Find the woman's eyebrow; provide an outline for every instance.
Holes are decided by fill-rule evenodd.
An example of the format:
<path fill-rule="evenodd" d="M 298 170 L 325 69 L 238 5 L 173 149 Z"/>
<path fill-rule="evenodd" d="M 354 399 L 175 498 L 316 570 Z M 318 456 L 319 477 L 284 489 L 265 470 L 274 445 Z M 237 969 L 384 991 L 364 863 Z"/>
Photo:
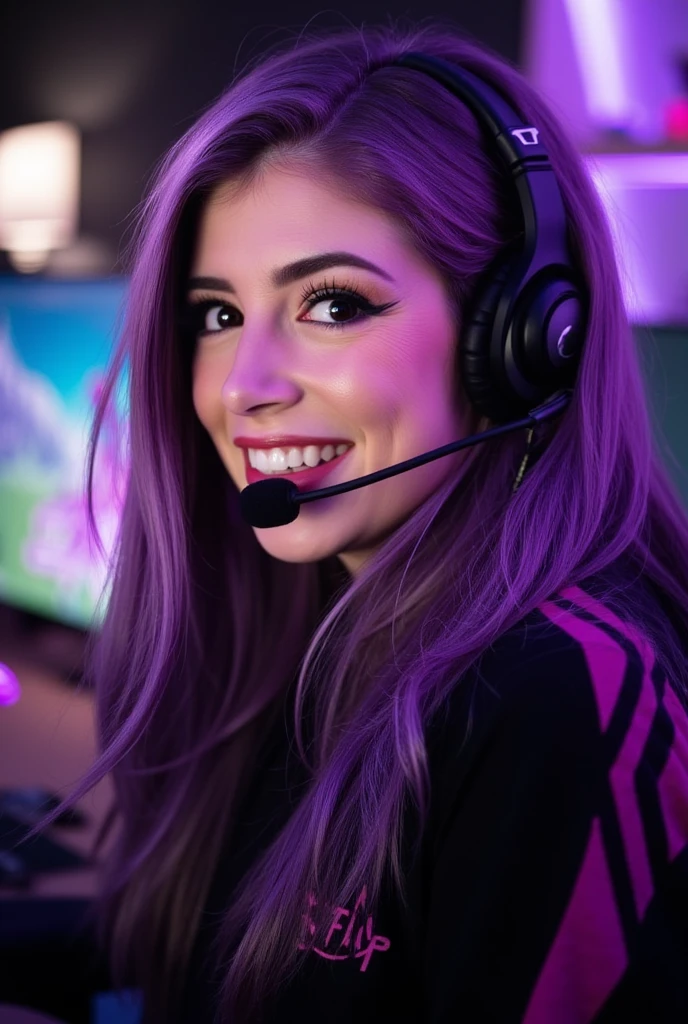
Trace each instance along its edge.
<path fill-rule="evenodd" d="M 271 279 L 273 286 L 280 288 L 292 283 L 301 278 L 335 266 L 353 266 L 370 271 L 391 282 L 395 281 L 388 273 L 368 260 L 354 254 L 346 252 L 331 252 L 303 258 L 287 265 L 273 272 Z M 211 277 L 192 277 L 188 283 L 188 290 L 207 288 L 233 293 L 235 290 L 229 281 L 221 278 Z"/>

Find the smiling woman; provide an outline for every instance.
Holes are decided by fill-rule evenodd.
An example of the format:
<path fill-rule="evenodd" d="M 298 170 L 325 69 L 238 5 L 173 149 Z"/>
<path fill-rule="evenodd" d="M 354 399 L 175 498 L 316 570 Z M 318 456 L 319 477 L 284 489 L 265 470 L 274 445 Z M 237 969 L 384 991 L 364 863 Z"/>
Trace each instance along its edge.
<path fill-rule="evenodd" d="M 688 519 L 657 453 L 607 222 L 583 163 L 551 112 L 517 70 L 444 25 L 377 27 L 307 35 L 247 68 L 180 141 L 163 165 L 144 209 L 134 256 L 127 320 L 95 421 L 92 456 L 126 359 L 130 368 L 130 476 L 103 629 L 92 637 L 85 674 L 97 694 L 100 750 L 96 763 L 71 796 L 72 803 L 110 771 L 116 794 L 95 922 L 116 988 L 141 990 L 145 1024 L 404 1021 L 523 1021 L 532 1024 L 683 1020 L 688 1006 Z M 273 528 L 250 527 L 239 496 L 256 479 L 287 475 L 301 490 L 358 477 L 516 418 L 563 389 L 573 394 L 565 412 L 530 429 L 525 459 L 522 430 L 304 507 L 296 520 Z"/>
<path fill-rule="evenodd" d="M 332 181 L 292 162 L 267 164 L 249 187 L 222 186 L 210 197 L 201 216 L 191 272 L 190 299 L 196 342 L 192 371 L 194 408 L 239 491 L 274 468 L 285 471 L 288 460 L 300 489 L 336 483 L 375 471 L 461 437 L 465 410 L 455 403 L 452 374 L 456 329 L 451 301 L 440 273 L 417 254 L 390 216 L 339 194 Z M 255 530 L 261 546 L 272 556 L 286 562 L 316 562 L 335 555 L 352 575 L 356 573 L 397 525 L 403 521 L 459 467 L 461 455 L 369 488 L 307 506 L 298 521 L 271 530 Z M 243 447 L 261 453 L 252 475 L 235 435 L 242 435 Z M 326 461 L 315 471 L 293 471 L 304 463 L 316 468 L 322 454 Z M 350 448 L 344 455 L 335 455 L 340 443 Z M 241 237 L 240 252 L 232 242 Z"/>

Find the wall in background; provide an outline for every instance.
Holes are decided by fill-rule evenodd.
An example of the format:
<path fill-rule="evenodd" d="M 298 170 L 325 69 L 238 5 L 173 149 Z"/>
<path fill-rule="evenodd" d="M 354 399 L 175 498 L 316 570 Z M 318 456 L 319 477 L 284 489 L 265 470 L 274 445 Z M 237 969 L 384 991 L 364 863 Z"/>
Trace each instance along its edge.
<path fill-rule="evenodd" d="M 525 8 L 522 65 L 530 80 L 546 98 L 581 152 L 586 153 L 588 167 L 605 203 L 613 230 L 629 314 L 635 322 L 688 325 L 688 169 L 688 129 L 679 130 L 675 113 L 670 133 L 668 111 L 682 105 L 684 123 L 688 115 L 688 7 L 683 0 L 528 0 Z"/>
<path fill-rule="evenodd" d="M 655 436 L 670 474 L 688 510 L 688 328 L 652 328 L 637 326 L 634 332 L 641 356 Z"/>
<path fill-rule="evenodd" d="M 348 0 L 333 11 L 312 0 L 291 0 L 287 8 L 273 0 L 258 0 L 247 7 L 222 0 L 118 1 L 38 0 L 4 5 L 0 35 L 0 131 L 23 123 L 64 118 L 75 123 L 83 133 L 83 173 L 80 232 L 86 237 L 103 241 L 109 249 L 109 269 L 117 269 L 117 256 L 155 165 L 164 152 L 192 124 L 197 114 L 228 86 L 236 68 L 286 36 L 297 34 L 308 22 L 317 27 L 439 17 L 449 19 L 511 61 L 518 62 L 523 0 L 436 0 L 431 12 L 419 0 L 395 10 L 382 0 Z"/>

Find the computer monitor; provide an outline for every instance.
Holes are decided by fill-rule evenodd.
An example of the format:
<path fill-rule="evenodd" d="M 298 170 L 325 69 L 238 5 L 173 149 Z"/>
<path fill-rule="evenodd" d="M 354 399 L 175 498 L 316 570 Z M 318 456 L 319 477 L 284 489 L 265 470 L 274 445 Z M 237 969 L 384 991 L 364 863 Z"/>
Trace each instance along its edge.
<path fill-rule="evenodd" d="M 116 414 L 106 426 L 95 470 L 95 512 L 106 555 L 103 559 L 88 532 L 84 486 L 87 447 L 95 401 L 119 331 L 126 299 L 127 283 L 124 277 L 74 281 L 0 276 L 0 602 L 82 630 L 95 623 L 96 604 L 104 587 L 107 557 L 118 525 L 123 487 L 114 477 L 116 446 L 124 444 L 127 422 L 123 385 L 117 395 Z"/>

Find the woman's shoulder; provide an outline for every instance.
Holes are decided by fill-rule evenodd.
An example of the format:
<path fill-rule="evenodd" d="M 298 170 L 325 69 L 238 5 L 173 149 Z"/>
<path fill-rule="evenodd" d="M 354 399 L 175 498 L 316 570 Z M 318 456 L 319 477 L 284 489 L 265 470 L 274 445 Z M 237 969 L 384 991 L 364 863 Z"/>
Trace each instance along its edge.
<path fill-rule="evenodd" d="M 441 788 L 456 791 L 468 777 L 475 778 L 474 765 L 487 754 L 495 763 L 501 758 L 505 771 L 517 772 L 525 761 L 541 763 L 543 770 L 573 770 L 587 757 L 614 763 L 616 751 L 655 747 L 655 757 L 663 758 L 679 740 L 688 744 L 688 718 L 648 636 L 600 595 L 604 590 L 594 581 L 561 588 L 499 636 L 458 683 L 446 705 L 439 729 L 432 733 L 431 760 Z M 637 596 L 640 602 L 648 600 L 648 590 L 640 583 Z"/>
<path fill-rule="evenodd" d="M 595 588 L 580 584 L 559 589 L 498 638 L 480 659 L 477 668 L 477 676 L 501 693 L 502 702 L 542 702 L 554 713 L 562 714 L 582 701 L 594 699 L 603 729 L 613 707 L 626 689 L 652 688 L 659 684 L 662 673 L 656 652 L 649 638 L 637 624 L 614 609 L 613 603 L 604 597 L 595 596 Z"/>
<path fill-rule="evenodd" d="M 495 693 L 498 704 L 542 702 L 555 713 L 563 714 L 582 701 L 593 699 L 597 709 L 600 728 L 605 728 L 619 700 L 637 699 L 642 690 L 661 695 L 666 690 L 666 677 L 650 635 L 638 623 L 640 609 L 648 622 L 662 614 L 647 582 L 640 577 L 629 578 L 622 587 L 626 608 L 631 601 L 637 612 L 633 617 L 620 610 L 618 581 L 616 591 L 604 589 L 609 576 L 597 576 L 573 585 L 564 585 L 500 636 L 482 655 L 475 667 L 475 678 Z"/>
<path fill-rule="evenodd" d="M 685 1019 L 671 1012 L 685 1005 L 685 943 L 681 942 L 688 890 L 688 720 L 645 632 L 622 615 L 620 602 L 604 600 L 604 587 L 580 586 L 562 588 L 495 641 L 470 679 L 457 684 L 457 695 L 472 690 L 473 730 L 464 743 L 465 704 L 444 737 L 441 761 L 433 778 L 433 810 L 426 838 L 432 897 L 429 961 L 440 963 L 450 941 L 453 965 L 461 961 L 464 972 L 449 971 L 433 988 L 457 1006 L 482 997 L 493 978 L 502 971 L 502 990 L 526 993 L 527 1019 L 564 1020 L 562 993 L 596 992 L 597 1008 L 608 999 L 600 1019 L 631 1020 L 635 1006 L 643 1008 L 642 1020 Z M 599 1018 L 580 1009 L 579 1020 Z"/>

